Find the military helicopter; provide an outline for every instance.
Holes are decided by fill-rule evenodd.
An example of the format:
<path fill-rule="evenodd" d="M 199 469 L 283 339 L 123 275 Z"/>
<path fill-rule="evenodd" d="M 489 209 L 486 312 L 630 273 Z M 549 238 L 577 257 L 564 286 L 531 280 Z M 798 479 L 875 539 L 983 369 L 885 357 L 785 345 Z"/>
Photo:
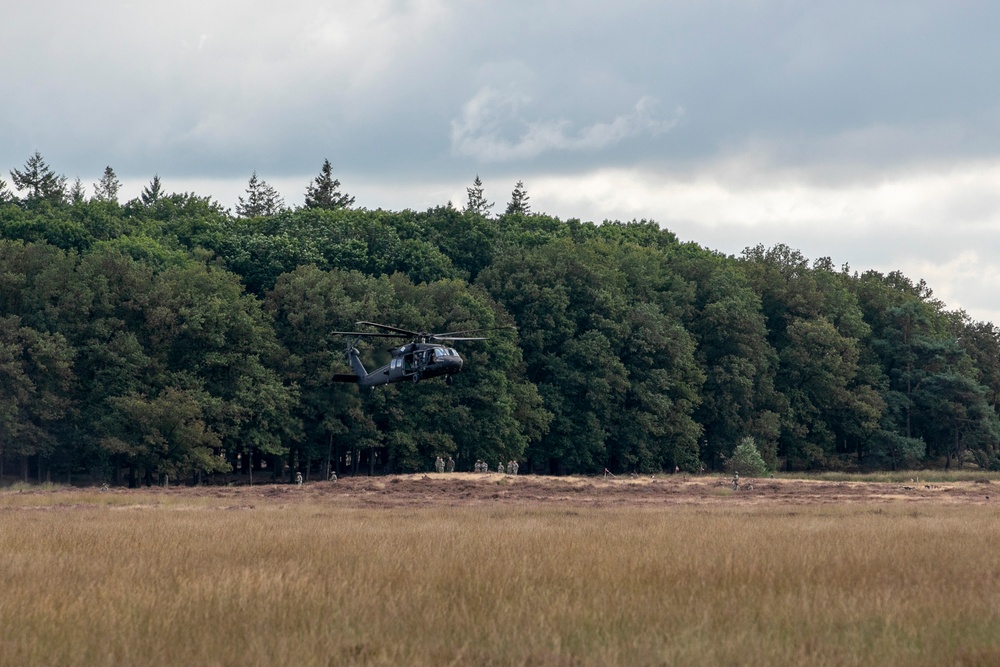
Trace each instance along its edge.
<path fill-rule="evenodd" d="M 356 383 L 362 387 L 371 388 L 392 383 L 408 381 L 415 383 L 421 380 L 442 376 L 450 383 L 454 374 L 460 372 L 464 360 L 454 348 L 441 344 L 446 342 L 484 340 L 486 337 L 472 337 L 464 335 L 488 331 L 514 328 L 510 327 L 499 327 L 439 333 L 416 332 L 374 322 L 360 321 L 356 325 L 375 327 L 383 332 L 356 332 L 336 331 L 331 333 L 354 337 L 348 343 L 346 356 L 354 374 L 334 374 L 333 381 Z M 411 342 L 390 350 L 391 359 L 388 364 L 368 373 L 361 361 L 359 352 L 355 346 L 362 337 L 403 338 Z"/>

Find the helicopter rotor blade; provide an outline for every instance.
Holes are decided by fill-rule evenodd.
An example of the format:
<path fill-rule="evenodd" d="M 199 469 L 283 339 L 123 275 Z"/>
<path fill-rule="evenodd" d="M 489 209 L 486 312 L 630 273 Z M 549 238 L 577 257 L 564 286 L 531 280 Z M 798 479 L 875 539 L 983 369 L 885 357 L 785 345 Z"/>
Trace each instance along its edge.
<path fill-rule="evenodd" d="M 472 336 L 464 336 L 468 334 L 491 331 L 510 330 L 516 331 L 516 327 L 510 326 L 493 327 L 438 333 L 416 332 L 388 325 L 367 321 L 360 321 L 355 324 L 375 327 L 384 331 L 380 332 L 334 331 L 333 334 L 364 337 L 400 338 L 418 340 L 422 342 L 429 340 L 444 341 L 455 341 L 488 340 L 484 337 Z"/>
<path fill-rule="evenodd" d="M 362 332 L 334 331 L 328 332 L 337 335 L 357 336 L 364 337 L 374 337 L 407 338 L 412 338 L 412 336 L 402 334 L 392 333 Z"/>
<path fill-rule="evenodd" d="M 448 332 L 436 334 L 431 334 L 430 337 L 439 340 L 444 340 L 448 339 L 461 340 L 460 338 L 449 338 L 452 337 L 459 336 L 465 334 L 476 333 L 490 331 L 509 330 L 516 331 L 516 328 L 512 326 L 503 326 L 499 327 L 495 327 L 466 330 Z M 475 338 L 482 341 L 485 338 Z"/>
<path fill-rule="evenodd" d="M 411 337 L 417 337 L 425 335 L 420 333 L 391 326 L 367 321 L 360 321 L 355 323 L 358 325 L 365 325 L 370 326 L 397 333 L 395 334 L 405 335 Z"/>

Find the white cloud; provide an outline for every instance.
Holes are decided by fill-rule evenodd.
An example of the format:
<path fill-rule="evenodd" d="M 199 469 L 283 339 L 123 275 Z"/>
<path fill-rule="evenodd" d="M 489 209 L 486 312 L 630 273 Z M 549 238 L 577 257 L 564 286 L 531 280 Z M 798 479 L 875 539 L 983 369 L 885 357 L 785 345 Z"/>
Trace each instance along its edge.
<path fill-rule="evenodd" d="M 490 87 L 485 87 L 464 104 L 460 117 L 451 122 L 451 136 L 452 154 L 471 157 L 483 162 L 503 162 L 522 159 L 530 159 L 551 151 L 596 151 L 613 146 L 625 139 L 643 134 L 655 135 L 671 130 L 679 121 L 684 112 L 678 108 L 670 119 L 660 119 L 655 116 L 656 101 L 649 97 L 642 97 L 629 113 L 620 115 L 610 122 L 597 122 L 574 132 L 570 121 L 564 119 L 527 121 L 521 111 L 531 102 L 528 97 L 516 91 L 504 95 Z"/>
<path fill-rule="evenodd" d="M 749 160 L 738 169 L 733 162 L 703 167 L 693 175 L 641 169 L 605 169 L 572 176 L 537 176 L 530 178 L 529 191 L 535 209 L 565 218 L 573 217 L 597 221 L 608 219 L 652 219 L 675 232 L 682 239 L 730 254 L 739 254 L 745 246 L 787 244 L 813 259 L 829 255 L 837 265 L 847 263 L 857 270 L 901 271 L 913 280 L 924 278 L 949 307 L 966 309 L 974 318 L 1000 322 L 1000 307 L 995 296 L 1000 293 L 1000 243 L 1000 161 L 967 163 L 888 174 L 877 180 L 833 186 L 819 184 L 787 172 L 764 173 Z"/>

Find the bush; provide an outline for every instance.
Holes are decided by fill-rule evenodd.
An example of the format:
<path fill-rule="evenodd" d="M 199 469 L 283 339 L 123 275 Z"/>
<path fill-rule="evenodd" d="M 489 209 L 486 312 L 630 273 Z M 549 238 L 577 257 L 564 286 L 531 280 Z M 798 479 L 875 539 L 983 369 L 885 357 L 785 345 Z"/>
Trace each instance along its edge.
<path fill-rule="evenodd" d="M 730 473 L 737 472 L 745 476 L 761 476 L 768 472 L 768 468 L 757 447 L 753 437 L 748 436 L 743 438 L 732 454 L 725 462 L 726 471 Z"/>

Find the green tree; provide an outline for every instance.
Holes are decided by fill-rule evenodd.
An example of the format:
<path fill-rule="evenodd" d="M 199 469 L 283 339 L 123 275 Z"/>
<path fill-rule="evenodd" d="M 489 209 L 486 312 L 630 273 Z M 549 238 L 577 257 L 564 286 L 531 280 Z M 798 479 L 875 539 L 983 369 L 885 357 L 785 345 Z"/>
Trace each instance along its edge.
<path fill-rule="evenodd" d="M 672 251 L 669 243 L 658 230 L 629 225 L 633 235 L 641 230 L 651 234 L 646 243 L 663 247 L 670 252 L 672 266 L 694 290 L 691 308 L 682 311 L 684 326 L 697 341 L 696 358 L 706 378 L 695 417 L 703 430 L 700 450 L 703 461 L 716 470 L 746 434 L 752 434 L 764 457 L 774 465 L 779 434 L 779 401 L 774 388 L 778 356 L 768 340 L 768 331 L 761 307 L 761 298 L 750 287 L 737 262 L 731 258 L 710 252 L 692 244 L 679 245 L 674 239 Z"/>
<path fill-rule="evenodd" d="M 353 205 L 355 198 L 339 191 L 340 181 L 332 177 L 332 167 L 328 159 L 325 159 L 320 173 L 307 188 L 304 207 L 311 209 L 319 208 L 332 210 L 336 209 L 349 208 Z"/>
<path fill-rule="evenodd" d="M 0 205 L 11 203 L 17 200 L 16 199 L 15 195 L 9 190 L 6 182 L 0 177 Z"/>
<path fill-rule="evenodd" d="M 117 203 L 121 184 L 111 166 L 106 166 L 101 178 L 94 186 L 95 191 L 94 198 L 97 201 L 111 203 Z"/>
<path fill-rule="evenodd" d="M 18 456 L 22 462 L 22 477 L 27 481 L 28 457 L 34 456 L 43 457 L 51 455 L 55 448 L 57 440 L 54 427 L 64 418 L 69 407 L 69 388 L 73 378 L 72 365 L 73 350 L 62 335 L 44 333 L 23 325 L 16 315 L 0 316 L 0 476 L 3 472 L 3 460 L 5 456 Z"/>
<path fill-rule="evenodd" d="M 23 170 L 12 169 L 10 173 L 14 184 L 18 191 L 27 191 L 24 200 L 25 204 L 32 204 L 43 201 L 56 204 L 64 203 L 66 196 L 66 178 L 55 173 L 49 166 L 39 152 L 35 152 L 26 162 Z"/>
<path fill-rule="evenodd" d="M 73 185 L 69 188 L 68 197 L 69 201 L 73 204 L 80 204 L 84 202 L 86 198 L 86 192 L 81 180 L 78 176 L 74 181 Z"/>
<path fill-rule="evenodd" d="M 153 178 L 149 184 L 144 187 L 140 196 L 140 200 L 144 206 L 149 207 L 155 204 L 163 195 L 161 181 L 157 173 Z"/>
<path fill-rule="evenodd" d="M 746 435 L 740 442 L 734 450 L 732 456 L 727 458 L 725 466 L 726 471 L 732 473 L 739 473 L 745 476 L 758 477 L 767 473 L 768 467 L 757 448 L 754 438 Z"/>
<path fill-rule="evenodd" d="M 481 214 L 464 213 L 448 207 L 436 207 L 414 216 L 414 235 L 438 249 L 450 262 L 462 277 L 474 282 L 480 271 L 491 263 L 493 256 L 493 247 L 497 232 L 496 224 Z"/>
<path fill-rule="evenodd" d="M 150 313 L 159 317 L 148 324 L 147 349 L 155 350 L 160 363 L 171 370 L 171 381 L 182 388 L 194 381 L 205 393 L 207 422 L 228 452 L 244 451 L 248 446 L 268 454 L 281 454 L 286 444 L 299 438 L 299 424 L 291 414 L 297 398 L 297 388 L 284 384 L 276 369 L 280 350 L 268 318 L 256 297 L 245 294 L 236 276 L 214 267 L 193 264 L 169 268 L 159 275 L 151 301 L 157 305 Z"/>
<path fill-rule="evenodd" d="M 130 464 L 146 471 L 147 484 L 151 482 L 153 474 L 175 478 L 191 471 L 220 472 L 229 469 L 228 463 L 214 454 L 220 443 L 218 436 L 208 427 L 204 418 L 202 403 L 191 392 L 173 387 L 168 387 L 154 397 L 138 394 L 132 394 L 112 398 L 109 405 L 120 414 L 118 433 L 104 438 L 104 446 L 109 451 L 126 453 Z"/>
<path fill-rule="evenodd" d="M 694 343 L 672 311 L 674 304 L 670 289 L 654 290 L 650 285 L 673 285 L 666 263 L 651 263 L 644 250 L 629 246 L 617 247 L 598 241 L 577 245 L 564 238 L 530 250 L 513 251 L 502 256 L 480 274 L 478 282 L 515 317 L 525 358 L 527 378 L 537 385 L 544 407 L 554 415 L 546 435 L 527 449 L 533 465 L 555 472 L 600 472 L 603 468 L 653 470 L 680 465 L 688 468 L 697 466 L 699 428 L 692 418 L 703 378 L 693 360 Z M 629 284 L 650 286 L 651 291 L 639 298 L 630 293 Z"/>
<path fill-rule="evenodd" d="M 862 354 L 872 329 L 865 321 L 847 274 L 835 272 L 827 259 L 818 260 L 812 267 L 801 253 L 782 244 L 766 250 L 761 245 L 744 251 L 741 265 L 751 285 L 761 295 L 762 311 L 767 323 L 769 341 L 779 356 L 774 388 L 778 393 L 777 409 L 780 419 L 779 455 L 786 457 L 788 466 L 818 468 L 843 465 L 845 457 L 857 456 L 878 425 L 886 406 L 878 387 L 880 375 Z"/>
<path fill-rule="evenodd" d="M 484 190 L 483 183 L 477 173 L 472 187 L 466 189 L 468 197 L 466 206 L 464 207 L 463 212 L 479 215 L 485 218 L 489 216 L 494 203 L 488 202 L 484 195 Z"/>
<path fill-rule="evenodd" d="M 249 181 L 246 191 L 247 198 L 239 197 L 236 207 L 237 215 L 245 218 L 261 216 L 273 216 L 284 210 L 284 200 L 276 190 L 265 181 L 257 177 L 256 171 L 254 171 Z"/>
<path fill-rule="evenodd" d="M 505 215 L 529 215 L 531 211 L 528 203 L 529 197 L 522 181 L 520 179 L 516 184 L 514 189 L 511 195 L 511 199 L 508 203 L 505 211 Z"/>

